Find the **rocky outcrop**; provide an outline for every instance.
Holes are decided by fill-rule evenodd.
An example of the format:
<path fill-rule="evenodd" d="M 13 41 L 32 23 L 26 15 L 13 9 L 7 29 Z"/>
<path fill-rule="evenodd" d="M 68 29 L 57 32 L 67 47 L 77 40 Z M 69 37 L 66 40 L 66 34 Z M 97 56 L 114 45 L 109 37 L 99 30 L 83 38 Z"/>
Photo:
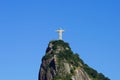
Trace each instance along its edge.
<path fill-rule="evenodd" d="M 38 80 L 109 80 L 109 79 L 105 77 L 105 76 L 100 73 L 100 74 L 95 70 L 89 67 L 88 65 L 84 64 L 84 62 L 79 58 L 78 54 L 74 54 L 69 46 L 69 44 L 64 42 L 65 41 L 57 40 L 56 41 L 52 41 L 50 42 L 46 51 L 46 53 L 44 57 L 42 58 L 42 62 L 40 68 Z"/>

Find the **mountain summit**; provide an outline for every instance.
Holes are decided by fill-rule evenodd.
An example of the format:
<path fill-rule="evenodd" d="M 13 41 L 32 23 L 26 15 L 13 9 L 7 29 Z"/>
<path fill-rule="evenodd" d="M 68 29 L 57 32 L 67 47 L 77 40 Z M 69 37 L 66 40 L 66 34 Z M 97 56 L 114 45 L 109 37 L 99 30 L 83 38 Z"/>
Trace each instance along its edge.
<path fill-rule="evenodd" d="M 45 56 L 43 56 L 41 66 L 40 68 L 38 80 L 110 80 L 109 78 L 105 77 L 102 73 L 98 73 L 97 71 L 90 67 L 88 65 L 84 63 L 82 59 L 80 59 L 78 54 L 74 54 L 69 45 L 69 44 L 61 40 L 55 40 L 50 42 L 49 43 L 49 44 L 47 48 Z"/>

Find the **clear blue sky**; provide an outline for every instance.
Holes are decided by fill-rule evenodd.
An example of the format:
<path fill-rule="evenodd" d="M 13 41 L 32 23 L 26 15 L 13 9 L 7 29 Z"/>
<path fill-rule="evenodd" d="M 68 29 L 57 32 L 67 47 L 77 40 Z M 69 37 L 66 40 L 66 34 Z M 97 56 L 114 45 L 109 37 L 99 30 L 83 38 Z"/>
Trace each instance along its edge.
<path fill-rule="evenodd" d="M 120 78 L 120 68 L 120 32 L 120 1 L 118 0 L 43 0 L 1 0 L 0 3 L 0 80 L 37 80 L 38 77 L 38 73 L 41 61 L 42 56 L 45 54 L 45 51 L 50 40 L 56 40 L 58 37 L 57 33 L 54 31 L 60 27 L 64 28 L 65 30 L 65 34 L 64 32 L 63 37 L 64 41 L 68 42 L 75 53 L 79 53 L 80 56 L 84 61 L 86 63 L 93 68 L 109 77 L 112 80 L 119 80 Z"/>

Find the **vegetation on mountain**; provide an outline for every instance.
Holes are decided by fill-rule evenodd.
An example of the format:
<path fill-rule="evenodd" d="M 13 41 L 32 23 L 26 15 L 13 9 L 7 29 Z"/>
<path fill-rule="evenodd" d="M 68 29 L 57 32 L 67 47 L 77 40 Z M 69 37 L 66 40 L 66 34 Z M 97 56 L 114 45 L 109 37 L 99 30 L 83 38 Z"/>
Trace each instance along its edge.
<path fill-rule="evenodd" d="M 88 75 L 91 79 L 92 80 L 110 80 L 109 78 L 105 77 L 102 73 L 98 73 L 97 71 L 90 67 L 86 64 L 84 62 L 81 58 L 80 59 L 78 54 L 76 54 L 78 53 L 74 54 L 69 46 L 69 44 L 64 42 L 65 41 L 60 40 L 57 40 L 49 42 L 53 44 L 53 51 L 56 51 L 58 48 L 58 46 L 63 48 L 65 50 L 63 50 L 58 53 L 50 52 L 53 54 L 47 54 L 44 56 L 42 60 L 45 60 L 49 59 L 55 55 L 57 56 L 57 60 L 58 66 L 59 71 L 56 73 L 56 76 L 54 76 L 53 80 L 73 80 L 71 79 L 72 75 L 75 75 L 75 70 L 78 68 L 80 68 L 84 70 Z M 70 69 L 70 73 L 68 73 L 64 72 L 64 67 L 63 62 L 66 63 L 67 63 L 73 67 Z M 50 66 L 50 64 L 47 65 Z M 49 66 L 48 68 L 50 68 Z M 65 74 L 67 75 L 64 75 Z"/>

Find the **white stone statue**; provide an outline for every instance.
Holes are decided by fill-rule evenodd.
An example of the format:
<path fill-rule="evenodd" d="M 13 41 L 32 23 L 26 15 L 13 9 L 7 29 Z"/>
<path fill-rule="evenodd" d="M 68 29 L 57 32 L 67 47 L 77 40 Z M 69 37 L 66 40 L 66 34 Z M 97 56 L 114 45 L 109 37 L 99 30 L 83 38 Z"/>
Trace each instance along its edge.
<path fill-rule="evenodd" d="M 58 32 L 59 40 L 62 40 L 62 33 L 65 31 L 61 29 L 59 29 L 55 31 Z"/>

